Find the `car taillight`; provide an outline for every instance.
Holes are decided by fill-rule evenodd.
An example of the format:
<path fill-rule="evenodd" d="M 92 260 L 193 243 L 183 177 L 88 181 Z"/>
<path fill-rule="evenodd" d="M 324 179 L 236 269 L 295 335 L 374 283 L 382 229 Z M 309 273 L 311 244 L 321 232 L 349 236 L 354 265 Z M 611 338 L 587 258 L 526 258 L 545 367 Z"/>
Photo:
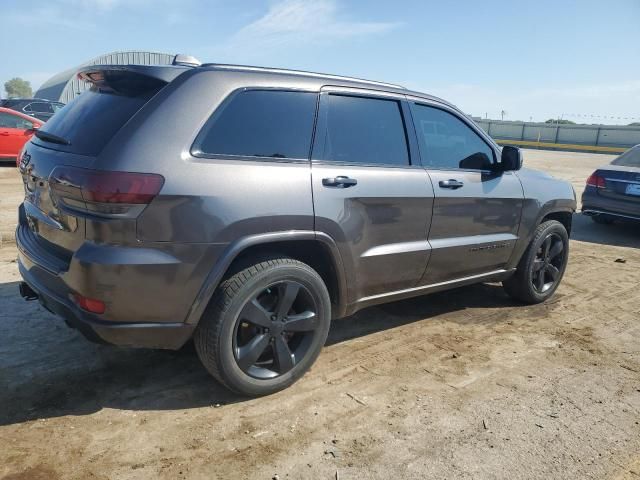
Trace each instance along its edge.
<path fill-rule="evenodd" d="M 112 171 L 103 171 L 64 166 L 59 166 L 52 171 L 49 178 L 49 185 L 53 193 L 74 208 L 83 206 L 92 211 L 106 213 L 125 213 L 120 209 L 112 208 L 113 204 L 120 204 L 133 205 L 148 204 L 160 191 L 164 183 L 164 177 L 156 174 Z"/>
<path fill-rule="evenodd" d="M 599 176 L 596 171 L 594 173 L 589 176 L 586 182 L 587 185 L 599 188 L 604 188 L 606 187 L 606 183 L 604 177 Z"/>
<path fill-rule="evenodd" d="M 89 312 L 98 314 L 102 314 L 106 311 L 106 306 L 104 302 L 100 300 L 88 298 L 76 293 L 73 297 L 77 305 L 82 309 Z"/>

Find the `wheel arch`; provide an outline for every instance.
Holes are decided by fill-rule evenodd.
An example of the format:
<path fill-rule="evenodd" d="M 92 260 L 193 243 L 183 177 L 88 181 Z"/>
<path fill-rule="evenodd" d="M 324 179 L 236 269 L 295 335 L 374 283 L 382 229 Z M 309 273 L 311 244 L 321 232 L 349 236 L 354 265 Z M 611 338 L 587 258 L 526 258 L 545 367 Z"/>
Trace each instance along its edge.
<path fill-rule="evenodd" d="M 316 270 L 326 284 L 332 302 L 332 318 L 343 317 L 346 310 L 346 281 L 343 263 L 337 246 L 330 236 L 321 232 L 307 231 L 286 231 L 247 236 L 229 244 L 208 274 L 187 315 L 186 324 L 197 324 L 219 284 L 225 279 L 251 264 L 252 259 L 259 259 L 271 255 L 280 255 L 293 258 L 307 264 Z"/>
<path fill-rule="evenodd" d="M 570 236 L 571 231 L 573 214 L 576 210 L 575 201 L 569 199 L 561 200 L 552 200 L 539 207 L 537 205 L 533 208 L 533 203 L 529 209 L 529 213 L 523 212 L 518 242 L 517 242 L 512 255 L 507 265 L 508 269 L 516 268 L 532 239 L 536 229 L 539 225 L 548 220 L 556 220 L 563 224 Z"/>
<path fill-rule="evenodd" d="M 573 211 L 569 210 L 559 210 L 557 211 L 553 211 L 548 213 L 542 218 L 538 224 L 541 224 L 547 221 L 551 220 L 555 220 L 562 224 L 565 228 L 570 237 L 572 227 Z"/>

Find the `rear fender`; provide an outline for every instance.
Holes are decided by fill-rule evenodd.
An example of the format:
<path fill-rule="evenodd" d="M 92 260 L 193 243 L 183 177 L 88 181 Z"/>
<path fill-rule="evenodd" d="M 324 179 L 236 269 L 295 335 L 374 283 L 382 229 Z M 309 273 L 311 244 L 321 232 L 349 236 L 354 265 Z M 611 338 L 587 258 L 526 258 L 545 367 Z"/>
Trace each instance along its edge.
<path fill-rule="evenodd" d="M 346 309 L 347 301 L 345 297 L 346 283 L 344 268 L 338 248 L 332 238 L 326 234 L 319 232 L 299 230 L 265 233 L 244 237 L 228 245 L 207 276 L 188 313 L 185 323 L 194 325 L 198 323 L 214 293 L 235 259 L 239 257 L 246 249 L 256 246 L 285 241 L 294 241 L 298 240 L 305 241 L 313 240 L 322 242 L 328 249 L 334 264 L 338 286 L 338 299 L 336 311 L 331 313 L 333 318 L 339 318 L 343 316 Z"/>

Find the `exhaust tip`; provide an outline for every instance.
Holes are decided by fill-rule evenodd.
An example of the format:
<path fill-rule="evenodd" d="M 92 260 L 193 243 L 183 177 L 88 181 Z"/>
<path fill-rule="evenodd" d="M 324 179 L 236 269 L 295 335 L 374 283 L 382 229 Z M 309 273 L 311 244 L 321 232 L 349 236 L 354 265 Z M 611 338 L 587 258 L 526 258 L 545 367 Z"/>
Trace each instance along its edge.
<path fill-rule="evenodd" d="M 38 294 L 25 282 L 20 282 L 19 287 L 19 291 L 21 296 L 27 301 L 37 300 L 38 298 Z"/>

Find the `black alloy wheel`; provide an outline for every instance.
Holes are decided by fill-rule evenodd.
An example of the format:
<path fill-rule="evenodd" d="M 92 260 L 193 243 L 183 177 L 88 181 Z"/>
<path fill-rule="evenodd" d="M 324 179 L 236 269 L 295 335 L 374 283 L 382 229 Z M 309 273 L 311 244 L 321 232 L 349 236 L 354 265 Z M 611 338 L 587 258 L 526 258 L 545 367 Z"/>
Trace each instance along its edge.
<path fill-rule="evenodd" d="M 537 293 L 543 294 L 553 287 L 556 282 L 560 279 L 562 269 L 565 262 L 564 243 L 560 235 L 556 233 L 550 233 L 545 237 L 537 251 L 531 270 L 531 282 L 533 287 Z"/>
<path fill-rule="evenodd" d="M 322 277 L 310 266 L 300 261 L 273 254 L 243 261 L 245 268 L 237 268 L 236 273 L 224 280 L 216 291 L 194 333 L 194 344 L 199 357 L 209 373 L 229 389 L 242 395 L 255 396 L 267 395 L 286 388 L 301 378 L 311 367 L 319 355 L 328 335 L 331 322 L 331 298 Z"/>
<path fill-rule="evenodd" d="M 502 282 L 506 292 L 509 296 L 519 301 L 529 304 L 535 304 L 543 302 L 548 299 L 554 294 L 560 283 L 567 266 L 569 255 L 569 236 L 565 225 L 556 220 L 547 220 L 537 227 L 527 248 L 523 254 L 513 274 Z"/>
<path fill-rule="evenodd" d="M 317 306 L 310 292 L 301 284 L 292 280 L 286 280 L 269 286 L 247 301 L 237 317 L 233 340 L 234 356 L 239 367 L 246 374 L 259 379 L 273 378 L 289 372 L 307 353 L 318 325 L 317 321 Z"/>

